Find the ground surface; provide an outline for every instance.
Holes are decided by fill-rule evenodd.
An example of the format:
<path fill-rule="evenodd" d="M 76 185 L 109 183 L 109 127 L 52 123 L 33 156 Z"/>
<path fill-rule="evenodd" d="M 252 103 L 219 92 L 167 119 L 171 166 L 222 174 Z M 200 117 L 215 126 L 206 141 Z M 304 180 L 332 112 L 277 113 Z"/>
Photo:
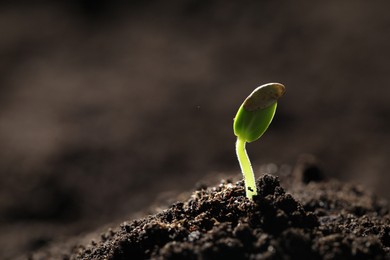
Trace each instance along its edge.
<path fill-rule="evenodd" d="M 167 209 L 141 219 L 124 222 L 117 227 L 91 237 L 88 244 L 76 244 L 77 238 L 65 244 L 54 245 L 33 255 L 32 259 L 176 259 L 390 259 L 390 218 L 388 205 L 368 192 L 361 186 L 345 184 L 335 180 L 325 180 L 315 165 L 306 164 L 295 167 L 294 171 L 279 170 L 275 173 L 283 177 L 281 185 L 278 177 L 266 174 L 257 180 L 258 194 L 251 202 L 244 195 L 243 182 L 224 181 L 216 187 L 208 187 L 199 183 L 197 190 L 186 201 L 178 201 Z"/>
<path fill-rule="evenodd" d="M 390 73 L 390 29 L 389 1 L 368 2 L 364 0 L 315 2 L 301 1 L 282 2 L 249 0 L 244 3 L 229 0 L 117 1 L 100 0 L 34 1 L 13 0 L 0 2 L 0 231 L 0 259 L 11 259 L 54 243 L 102 228 L 109 223 L 136 218 L 133 214 L 149 207 L 152 202 L 174 198 L 177 193 L 191 190 L 197 181 L 216 172 L 239 174 L 239 167 L 235 157 L 232 119 L 244 98 L 259 84 L 275 81 L 286 84 L 287 92 L 279 104 L 274 122 L 259 142 L 247 145 L 257 176 L 270 171 L 259 167 L 268 163 L 293 164 L 302 152 L 316 155 L 327 174 L 340 180 L 359 182 L 382 197 L 389 199 L 390 135 L 389 77 Z"/>

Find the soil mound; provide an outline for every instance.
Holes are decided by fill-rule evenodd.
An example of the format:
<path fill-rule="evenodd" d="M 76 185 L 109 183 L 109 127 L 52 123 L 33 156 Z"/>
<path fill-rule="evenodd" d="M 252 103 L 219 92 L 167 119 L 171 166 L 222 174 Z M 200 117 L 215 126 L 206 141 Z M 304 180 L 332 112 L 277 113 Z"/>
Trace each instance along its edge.
<path fill-rule="evenodd" d="M 390 217 L 386 204 L 356 185 L 344 184 L 334 180 L 322 180 L 316 171 L 316 178 L 309 178 L 304 170 L 302 175 L 282 177 L 282 187 L 278 177 L 266 174 L 257 180 L 258 194 L 252 201 L 245 197 L 243 182 L 224 181 L 217 187 L 200 186 L 187 201 L 176 203 L 163 212 L 141 219 L 123 223 L 116 229 L 101 235 L 100 241 L 73 249 L 74 253 L 64 257 L 72 259 L 390 259 Z"/>

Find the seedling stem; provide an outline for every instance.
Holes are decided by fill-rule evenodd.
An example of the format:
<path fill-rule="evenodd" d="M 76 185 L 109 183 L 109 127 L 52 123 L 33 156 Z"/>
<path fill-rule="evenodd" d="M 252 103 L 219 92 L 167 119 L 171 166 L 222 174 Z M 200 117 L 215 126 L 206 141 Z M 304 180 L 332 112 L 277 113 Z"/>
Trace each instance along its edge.
<path fill-rule="evenodd" d="M 239 161 L 240 167 L 244 177 L 245 183 L 245 185 L 246 197 L 251 198 L 255 195 L 257 195 L 257 191 L 256 186 L 254 173 L 252 168 L 251 163 L 245 148 L 246 144 L 246 141 L 238 137 L 236 143 L 236 153 Z"/>

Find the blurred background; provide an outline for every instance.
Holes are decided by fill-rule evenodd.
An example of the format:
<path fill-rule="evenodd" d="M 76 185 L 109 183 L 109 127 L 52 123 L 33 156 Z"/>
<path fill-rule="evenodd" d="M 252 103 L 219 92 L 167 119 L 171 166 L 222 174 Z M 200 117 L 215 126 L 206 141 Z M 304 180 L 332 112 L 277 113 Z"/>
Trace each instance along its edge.
<path fill-rule="evenodd" d="M 256 86 L 270 82 L 280 82 L 286 85 L 287 93 L 280 101 L 276 116 L 268 132 L 258 141 L 247 146 L 257 176 L 261 165 L 271 163 L 292 165 L 302 153 L 316 155 L 326 176 L 361 183 L 389 200 L 390 85 L 390 21 L 388 1 L 293 1 L 289 2 L 269 1 L 192 0 L 162 1 L 117 1 L 101 0 L 23 1 L 13 0 L 0 2 L 0 242 L 2 246 L 0 258 L 5 259 L 40 248 L 51 242 L 92 230 L 108 222 L 125 220 L 157 199 L 161 200 L 173 193 L 192 189 L 197 181 L 208 175 L 240 172 L 234 151 L 233 118 L 240 104 Z"/>

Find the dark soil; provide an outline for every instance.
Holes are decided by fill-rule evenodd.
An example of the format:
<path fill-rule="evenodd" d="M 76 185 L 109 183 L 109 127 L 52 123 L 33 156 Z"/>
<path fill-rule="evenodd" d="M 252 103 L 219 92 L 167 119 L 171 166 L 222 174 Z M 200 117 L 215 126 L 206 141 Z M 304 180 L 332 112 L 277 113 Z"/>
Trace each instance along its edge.
<path fill-rule="evenodd" d="M 69 259 L 390 259 L 390 215 L 386 204 L 358 185 L 344 184 L 335 180 L 325 180 L 316 165 L 299 165 L 291 172 L 278 171 L 282 181 L 273 175 L 265 174 L 257 180 L 258 194 L 252 201 L 244 196 L 243 181 L 223 180 L 217 187 L 207 187 L 201 183 L 188 200 L 174 203 L 168 209 L 141 219 L 123 223 L 117 228 L 102 234 L 88 245 L 73 247 L 72 253 L 62 254 L 60 258 Z M 34 255 L 34 259 L 58 257 L 47 252 Z"/>

